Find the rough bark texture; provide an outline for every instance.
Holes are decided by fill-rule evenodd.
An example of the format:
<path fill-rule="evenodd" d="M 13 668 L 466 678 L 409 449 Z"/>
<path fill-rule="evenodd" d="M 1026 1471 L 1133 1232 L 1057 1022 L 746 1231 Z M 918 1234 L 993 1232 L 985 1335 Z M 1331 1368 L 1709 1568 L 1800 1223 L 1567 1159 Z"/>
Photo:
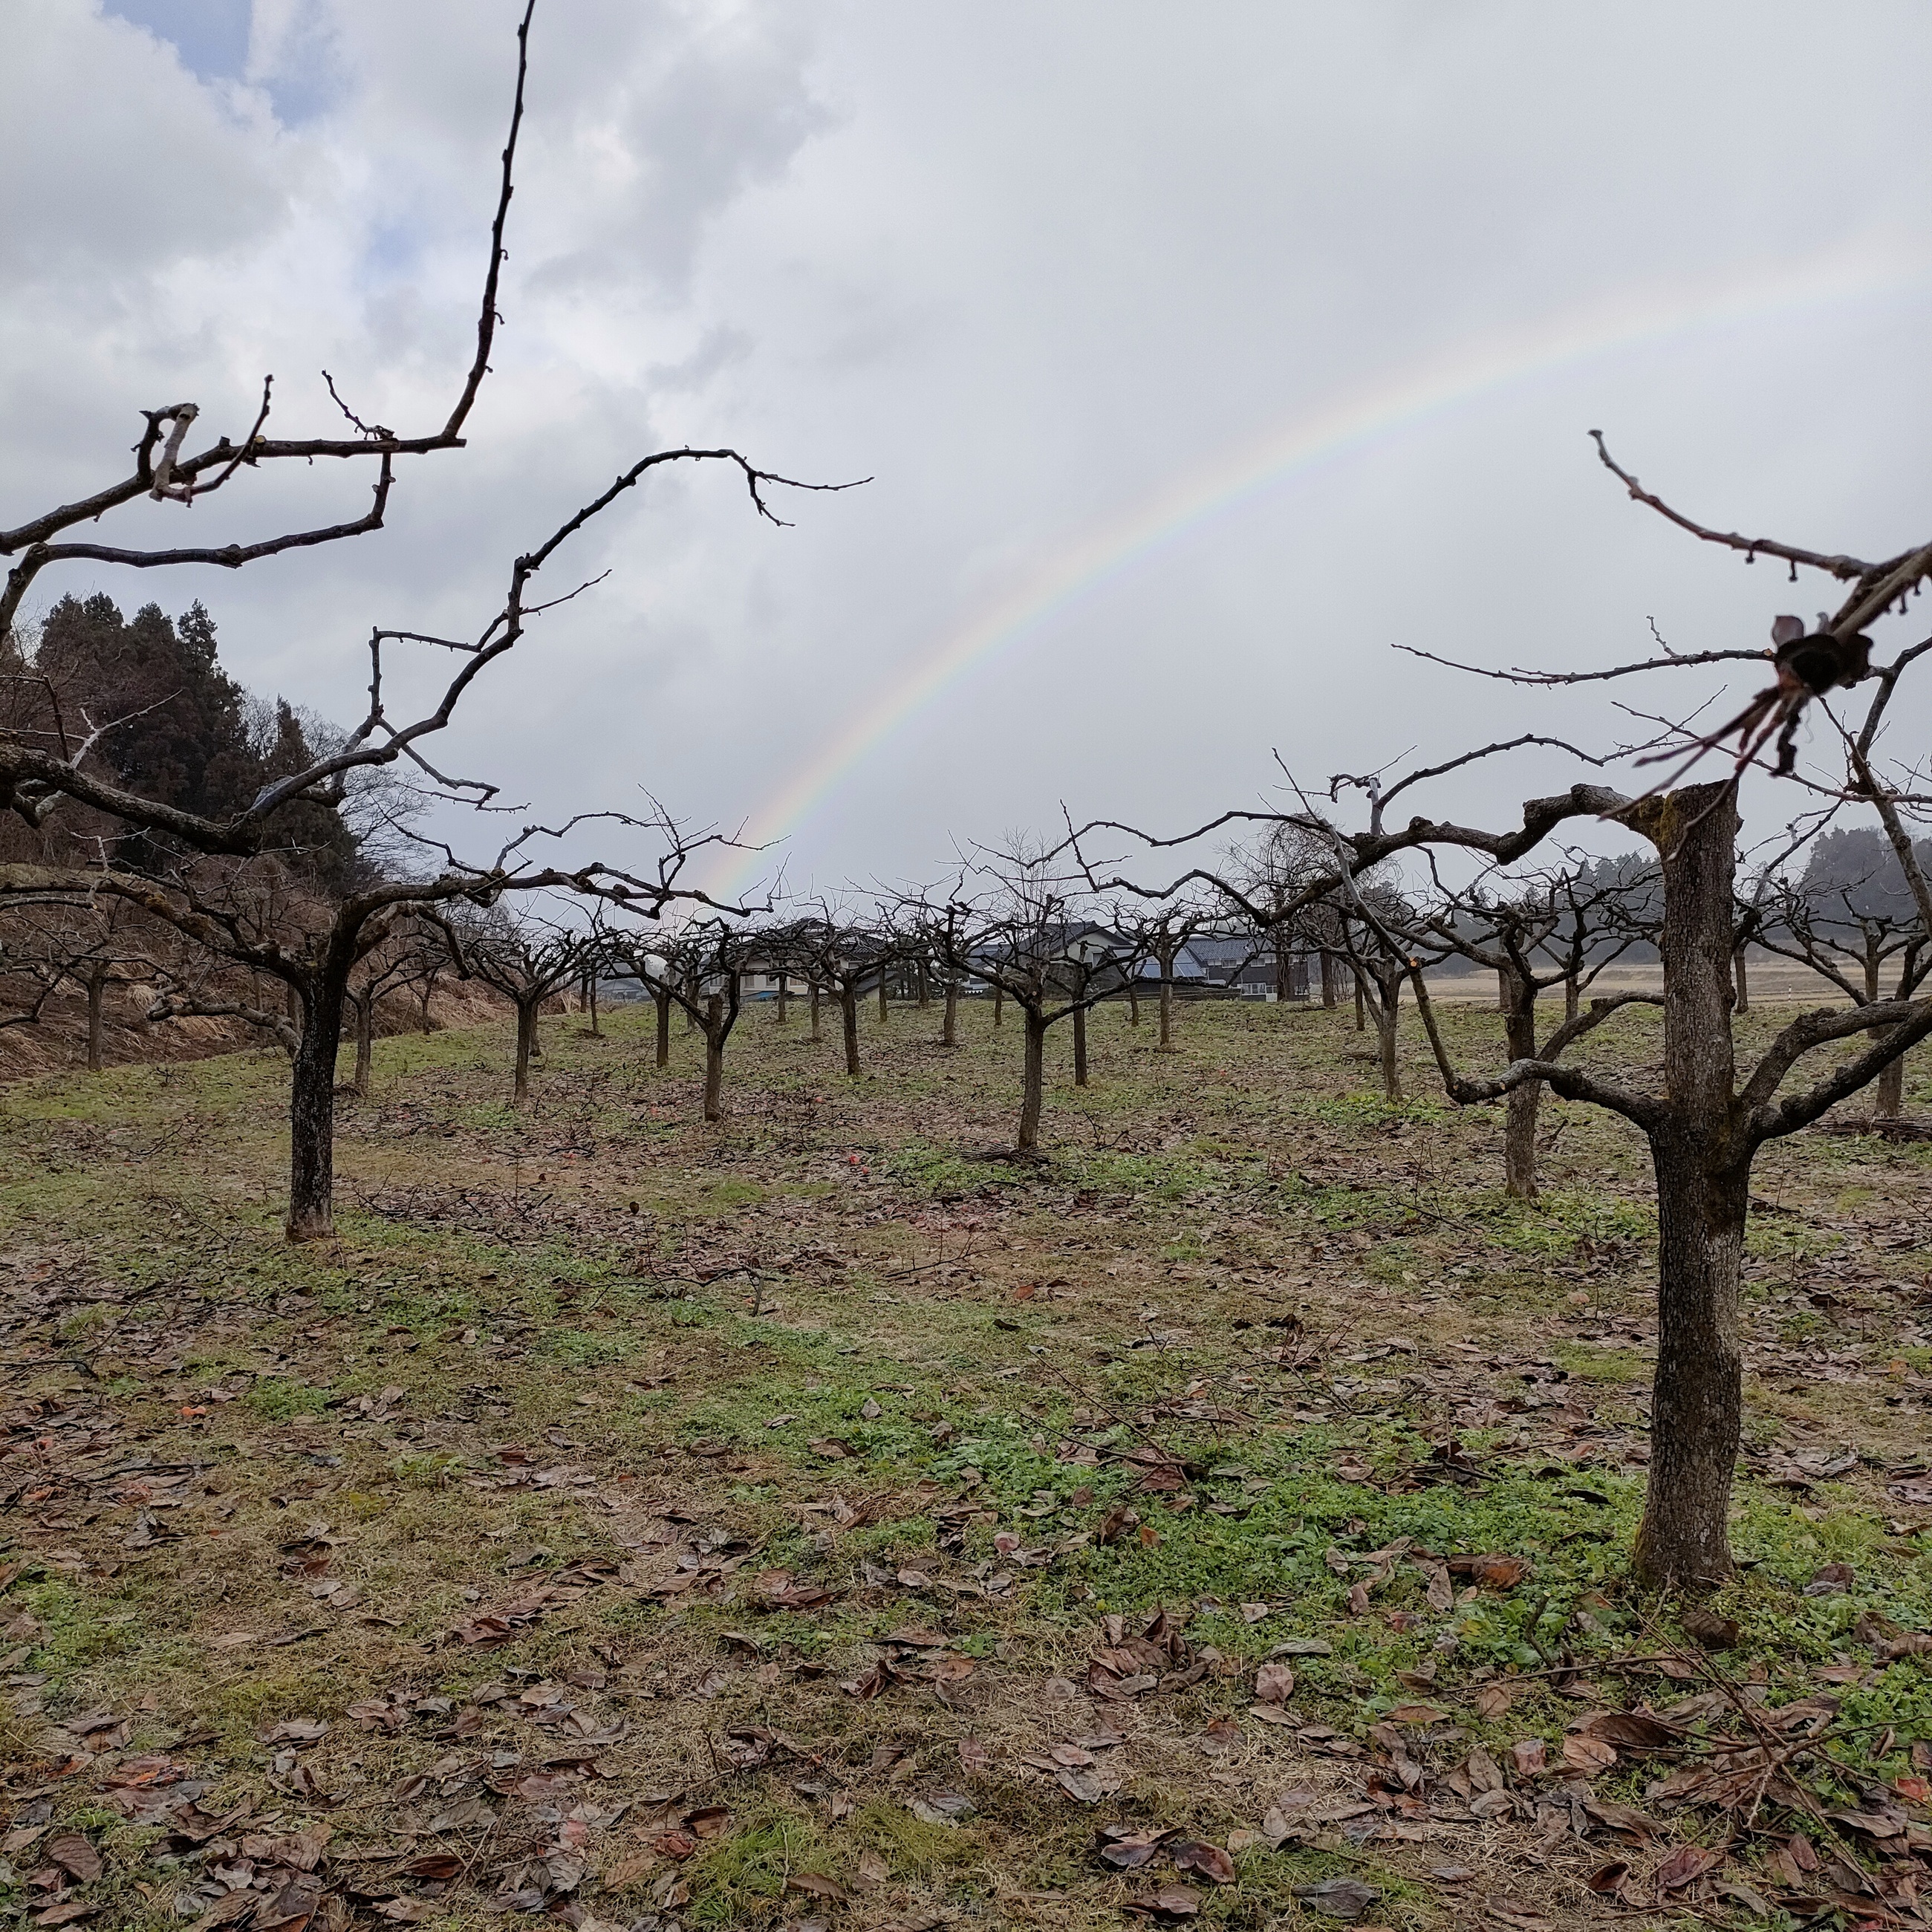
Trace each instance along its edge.
<path fill-rule="evenodd" d="M 1532 1081 L 1514 1088 L 1507 1096 L 1504 1135 L 1505 1192 L 1510 1197 L 1528 1201 L 1537 1198 L 1536 1133 L 1542 1084 Z M 1498 974 L 1507 1055 L 1510 1062 L 1536 1057 L 1535 988 L 1517 974 L 1505 968 Z"/>
<path fill-rule="evenodd" d="M 943 1013 L 942 1044 L 948 1047 L 956 1046 L 958 989 L 957 979 L 949 974 L 946 983 Z"/>
<path fill-rule="evenodd" d="M 1003 1025 L 1004 1004 L 1004 992 L 1000 988 L 995 986 L 994 994 L 993 1027 L 997 1030 Z"/>
<path fill-rule="evenodd" d="M 1740 1016 L 1749 1012 L 1748 974 L 1745 949 L 1741 946 L 1735 952 L 1733 964 L 1735 990 L 1734 1012 Z"/>
<path fill-rule="evenodd" d="M 1087 1008 L 1082 1006 L 1076 1009 L 1072 1016 L 1075 1084 L 1083 1088 L 1088 1084 L 1088 1064 L 1087 1030 Z"/>
<path fill-rule="evenodd" d="M 820 988 L 814 981 L 809 986 L 808 1005 L 811 1041 L 817 1042 L 821 1040 L 820 1001 Z"/>
<path fill-rule="evenodd" d="M 776 993 L 776 1018 L 778 1024 L 786 1024 L 788 1019 L 789 992 L 788 976 L 782 972 L 777 976 Z"/>
<path fill-rule="evenodd" d="M 287 1236 L 291 1241 L 332 1238 L 334 1084 L 346 981 L 346 969 L 332 970 L 328 964 L 316 977 L 305 1004 L 291 982 L 290 997 L 302 1017 L 302 1036 L 292 1064 L 290 1113 L 291 1165 Z"/>
<path fill-rule="evenodd" d="M 1904 1084 L 1906 1054 L 1902 1054 L 1888 1064 L 1879 1076 L 1875 1085 L 1874 1115 L 1880 1119 L 1896 1119 L 1904 1113 Z M 1895 1028 L 1874 1028 L 1871 1030 L 1873 1037 L 1881 1040 Z"/>
<path fill-rule="evenodd" d="M 1022 1154 L 1036 1151 L 1043 1102 L 1044 1066 L 1046 1024 L 1044 1019 L 1030 1012 L 1026 1016 L 1022 1101 L 1016 1148 Z"/>
<path fill-rule="evenodd" d="M 653 994 L 656 1007 L 656 1065 L 659 1069 L 668 1067 L 670 1055 L 670 1015 L 672 1000 L 669 990 L 658 989 Z"/>
<path fill-rule="evenodd" d="M 849 1077 L 857 1078 L 860 1072 L 859 1052 L 858 993 L 856 986 L 849 983 L 842 990 L 841 1006 L 846 1071 Z"/>
<path fill-rule="evenodd" d="M 1173 1002 L 1173 983 L 1170 972 L 1164 968 L 1160 988 L 1158 1051 L 1172 1052 L 1172 1022 Z"/>
<path fill-rule="evenodd" d="M 1354 1030 L 1358 1032 L 1364 1031 L 1366 1026 L 1365 1001 L 1364 991 L 1359 970 L 1354 972 Z"/>
<path fill-rule="evenodd" d="M 1659 1337 L 1652 1412 L 1651 1476 L 1634 1561 L 1639 1578 L 1658 1587 L 1709 1588 L 1732 1573 L 1726 1521 L 1742 1419 L 1738 1299 L 1752 1150 L 1738 1121 L 1731 1026 L 1734 844 L 1738 822 L 1727 785 L 1703 785 L 1659 799 L 1642 826 L 1662 854 L 1664 889 L 1664 1070 L 1667 1111 L 1650 1136 L 1659 1200 Z"/>
<path fill-rule="evenodd" d="M 878 1019 L 882 1026 L 889 1021 L 888 987 L 886 975 L 882 970 L 878 986 Z"/>
<path fill-rule="evenodd" d="M 1324 946 L 1319 952 L 1322 1004 L 1324 1009 L 1333 1010 L 1336 1005 L 1338 998 L 1334 958 L 1331 951 Z"/>
<path fill-rule="evenodd" d="M 922 958 L 916 962 L 916 1002 L 918 1009 L 922 1013 L 929 1010 L 930 991 L 929 975 L 927 963 Z"/>
<path fill-rule="evenodd" d="M 1393 1103 L 1400 1103 L 1403 1099 L 1397 1052 L 1397 1031 L 1401 981 L 1397 977 L 1387 986 L 1376 1016 L 1378 1048 L 1386 1100 Z"/>
<path fill-rule="evenodd" d="M 714 1123 L 722 1118 L 722 1082 L 725 1039 L 724 1013 L 725 1002 L 722 994 L 713 994 L 706 1001 L 704 1024 L 706 1063 L 704 1103 L 705 1120 Z"/>
<path fill-rule="evenodd" d="M 528 1101 L 530 1063 L 535 1046 L 537 1028 L 537 1011 L 536 1001 L 519 1001 L 517 1009 L 517 1033 L 513 1104 L 520 1108 Z"/>

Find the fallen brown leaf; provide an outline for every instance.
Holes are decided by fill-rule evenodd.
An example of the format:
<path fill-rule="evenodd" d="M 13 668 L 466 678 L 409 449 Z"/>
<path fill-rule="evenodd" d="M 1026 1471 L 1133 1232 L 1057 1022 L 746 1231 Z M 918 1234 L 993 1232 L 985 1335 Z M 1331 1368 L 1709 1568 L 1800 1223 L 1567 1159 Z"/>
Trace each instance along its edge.
<path fill-rule="evenodd" d="M 1122 1910 L 1157 1919 L 1174 1920 L 1197 1917 L 1201 1908 L 1201 1894 L 1191 1886 L 1178 1882 L 1162 1886 L 1154 1893 L 1124 1900 Z"/>
<path fill-rule="evenodd" d="M 80 1882 L 86 1884 L 100 1876 L 104 1865 L 99 1852 L 82 1834 L 69 1832 L 49 1840 L 45 1849 L 47 1858 Z"/>
<path fill-rule="evenodd" d="M 1188 1840 L 1176 1843 L 1172 1848 L 1172 1859 L 1177 1870 L 1196 1873 L 1216 1886 L 1234 1883 L 1235 1874 L 1233 1860 L 1225 1850 L 1206 1841 Z"/>
<path fill-rule="evenodd" d="M 1683 1889 L 1724 1862 L 1727 1853 L 1696 1846 L 1683 1846 L 1666 1858 L 1655 1874 L 1655 1882 L 1660 1892 Z"/>
<path fill-rule="evenodd" d="M 1262 1704 L 1276 1705 L 1285 1703 L 1294 1690 L 1295 1679 L 1292 1670 L 1285 1664 L 1263 1663 L 1256 1672 L 1254 1688 L 1256 1700 Z"/>

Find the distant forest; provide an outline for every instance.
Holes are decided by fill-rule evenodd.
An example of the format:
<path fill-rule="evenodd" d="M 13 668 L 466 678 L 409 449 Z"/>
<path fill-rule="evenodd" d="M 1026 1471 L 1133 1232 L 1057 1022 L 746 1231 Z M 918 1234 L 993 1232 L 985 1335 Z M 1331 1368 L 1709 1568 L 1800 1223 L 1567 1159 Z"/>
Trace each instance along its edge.
<path fill-rule="evenodd" d="M 98 731 L 89 768 L 142 796 L 198 814 L 224 817 L 244 807 L 268 782 L 306 769 L 332 735 L 328 727 L 278 698 L 271 703 L 250 694 L 220 667 L 214 622 L 199 600 L 176 620 L 150 602 L 128 620 L 109 596 L 64 596 L 19 643 L 0 638 L 0 724 L 49 748 L 75 748 Z M 105 854 L 124 863 L 149 866 L 163 855 L 166 839 L 152 832 L 136 832 L 76 807 L 61 812 L 38 833 L 10 818 L 0 823 L 0 859 L 64 864 Z M 366 871 L 356 835 L 334 808 L 305 803 L 278 816 L 274 850 L 316 888 L 333 895 L 356 883 Z"/>

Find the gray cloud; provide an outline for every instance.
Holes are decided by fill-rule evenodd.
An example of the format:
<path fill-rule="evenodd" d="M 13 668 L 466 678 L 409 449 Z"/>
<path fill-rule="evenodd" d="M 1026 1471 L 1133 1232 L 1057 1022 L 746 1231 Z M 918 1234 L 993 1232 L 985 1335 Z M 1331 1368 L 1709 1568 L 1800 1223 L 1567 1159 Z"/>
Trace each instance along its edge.
<path fill-rule="evenodd" d="M 1174 825 L 1268 790 L 1273 750 L 1312 775 L 1540 726 L 1604 745 L 1637 730 L 1601 697 L 1504 694 L 1391 654 L 1396 640 L 1483 660 L 1582 665 L 1646 646 L 1651 616 L 1681 647 L 1760 642 L 1777 610 L 1815 608 L 1820 590 L 1701 550 L 1637 510 L 1597 466 L 1582 431 L 1600 425 L 1643 478 L 1717 521 L 1876 554 L 1922 536 L 1932 458 L 1910 430 L 1928 404 L 1928 20 L 1917 8 L 1634 4 L 1597 14 L 1508 7 L 976 4 L 894 8 L 544 0 L 496 366 L 466 452 L 409 472 L 384 536 L 244 572 L 98 580 L 124 601 L 208 599 L 244 676 L 338 714 L 353 704 L 360 638 L 373 620 L 448 630 L 482 620 L 509 556 L 654 443 L 731 442 L 788 474 L 877 480 L 849 496 L 798 500 L 790 531 L 758 524 L 722 476 L 667 477 L 595 532 L 572 562 L 611 581 L 554 618 L 466 717 L 460 758 L 554 809 L 656 794 L 696 817 L 734 821 L 786 792 L 933 654 L 984 631 L 992 647 L 817 793 L 787 848 L 800 881 L 927 872 L 961 836 L 1097 809 Z M 28 0 L 0 85 L 0 166 L 26 188 L 0 249 L 38 292 L 0 323 L 6 517 L 113 472 L 141 406 L 190 394 L 238 434 L 262 372 L 276 370 L 285 426 L 327 422 L 321 365 L 387 422 L 439 421 L 464 362 L 508 77 L 510 4 L 335 0 L 315 10 L 338 76 L 314 116 L 290 128 L 265 68 L 201 83 L 152 38 L 75 4 Z M 188 513 L 226 533 L 363 500 L 352 476 L 277 478 L 245 505 Z M 1486 812 L 1572 771 L 1553 758 L 1447 788 L 1444 803 Z M 1237 488 L 1269 449 L 1352 407 L 1356 428 L 1318 459 Z M 182 512 L 140 505 L 128 526 L 177 539 Z"/>

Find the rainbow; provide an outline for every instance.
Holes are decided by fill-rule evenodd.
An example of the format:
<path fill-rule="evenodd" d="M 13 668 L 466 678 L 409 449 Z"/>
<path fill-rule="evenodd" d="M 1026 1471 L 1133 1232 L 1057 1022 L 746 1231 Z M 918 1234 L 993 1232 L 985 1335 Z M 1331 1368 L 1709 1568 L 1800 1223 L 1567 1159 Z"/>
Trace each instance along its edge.
<path fill-rule="evenodd" d="M 871 753 L 964 677 L 1028 638 L 1036 639 L 1086 598 L 1262 494 L 1500 392 L 1583 361 L 1689 334 L 1918 290 L 1928 284 L 1925 264 L 1888 254 L 1840 253 L 1723 284 L 1636 290 L 1382 374 L 1360 388 L 1218 455 L 1036 563 L 975 614 L 915 653 L 897 680 L 847 718 L 754 808 L 738 836 L 748 849 L 734 854 L 710 889 L 728 898 L 774 868 L 769 848 L 794 833 Z"/>

